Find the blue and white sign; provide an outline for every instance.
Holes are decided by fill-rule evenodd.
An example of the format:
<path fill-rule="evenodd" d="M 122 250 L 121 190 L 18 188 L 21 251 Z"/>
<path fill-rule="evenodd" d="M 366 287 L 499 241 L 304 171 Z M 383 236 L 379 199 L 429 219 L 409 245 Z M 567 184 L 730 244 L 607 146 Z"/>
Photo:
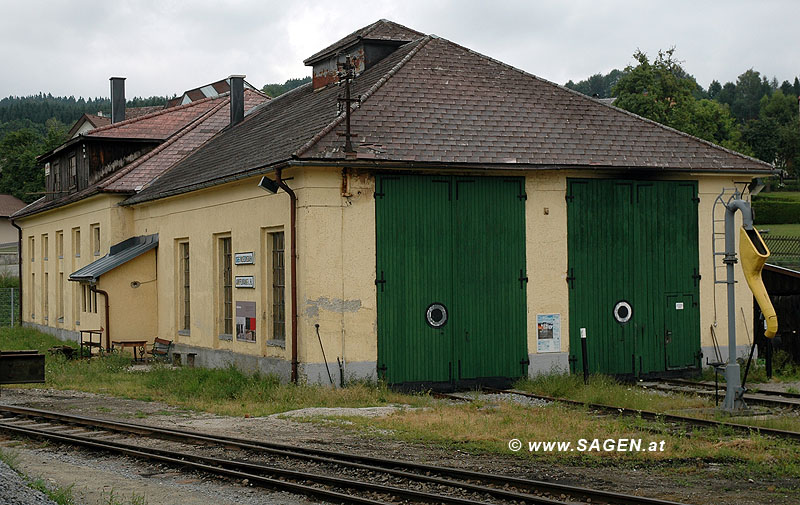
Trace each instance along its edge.
<path fill-rule="evenodd" d="M 561 314 L 537 314 L 537 352 L 541 353 L 554 352 L 561 352 Z"/>

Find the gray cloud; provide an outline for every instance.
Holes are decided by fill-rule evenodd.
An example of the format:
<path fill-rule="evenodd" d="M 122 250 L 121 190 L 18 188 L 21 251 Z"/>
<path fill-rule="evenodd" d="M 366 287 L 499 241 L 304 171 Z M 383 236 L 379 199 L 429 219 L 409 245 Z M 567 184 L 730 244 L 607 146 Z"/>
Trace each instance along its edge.
<path fill-rule="evenodd" d="M 225 2 L 197 1 L 91 1 L 51 2 L 34 1 L 6 3 L 0 22 L 0 96 L 48 92 L 56 95 L 107 96 L 109 75 L 126 76 L 128 96 L 170 95 L 236 73 L 245 73 L 255 86 L 310 74 L 301 60 L 355 29 L 385 17 L 425 32 L 436 34 L 560 84 L 631 64 L 632 54 L 638 47 L 653 57 L 658 50 L 676 46 L 678 58 L 685 61 L 685 68 L 706 87 L 712 79 L 732 80 L 751 67 L 770 77 L 792 80 L 800 71 L 794 52 L 794 25 L 800 14 L 800 3 L 790 0 L 769 0 L 756 3 L 740 0 L 693 2 L 681 0 L 671 2 L 556 0 L 522 1 L 434 0 L 397 2 L 342 0 L 338 2 L 241 0 Z"/>

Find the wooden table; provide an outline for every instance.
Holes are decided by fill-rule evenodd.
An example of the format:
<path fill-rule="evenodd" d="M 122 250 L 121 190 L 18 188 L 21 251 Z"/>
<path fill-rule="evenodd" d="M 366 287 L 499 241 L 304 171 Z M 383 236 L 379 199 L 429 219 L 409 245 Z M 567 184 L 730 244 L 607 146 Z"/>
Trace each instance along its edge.
<path fill-rule="evenodd" d="M 111 341 L 112 349 L 118 346 L 124 348 L 133 348 L 134 361 L 143 362 L 145 354 L 146 348 L 147 340 L 129 340 L 125 341 Z M 137 349 L 138 351 L 138 359 L 137 356 Z"/>
<path fill-rule="evenodd" d="M 80 342 L 79 340 L 80 356 L 84 357 L 84 348 L 88 348 L 88 357 L 91 357 L 92 348 L 98 348 L 101 353 L 103 352 L 102 339 L 103 329 L 97 330 L 80 330 Z M 97 337 L 97 342 L 94 341 L 95 334 Z"/>

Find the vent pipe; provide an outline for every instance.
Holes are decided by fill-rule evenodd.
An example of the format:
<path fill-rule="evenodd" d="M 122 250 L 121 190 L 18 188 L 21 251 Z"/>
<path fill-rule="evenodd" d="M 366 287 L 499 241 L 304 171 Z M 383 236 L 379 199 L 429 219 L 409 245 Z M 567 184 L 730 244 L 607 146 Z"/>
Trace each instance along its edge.
<path fill-rule="evenodd" d="M 244 81 L 245 75 L 232 75 L 229 77 L 230 83 L 230 124 L 233 125 L 240 123 L 244 117 Z"/>
<path fill-rule="evenodd" d="M 111 89 L 111 120 L 112 124 L 120 122 L 125 120 L 125 108 L 126 104 L 125 95 L 125 77 L 110 77 Z"/>

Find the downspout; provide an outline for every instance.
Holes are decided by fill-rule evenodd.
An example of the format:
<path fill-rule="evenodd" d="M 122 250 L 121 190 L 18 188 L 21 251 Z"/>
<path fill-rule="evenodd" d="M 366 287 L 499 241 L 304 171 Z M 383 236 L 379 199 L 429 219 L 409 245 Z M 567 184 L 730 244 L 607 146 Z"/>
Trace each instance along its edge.
<path fill-rule="evenodd" d="M 18 265 L 19 287 L 19 294 L 20 294 L 18 307 L 19 313 L 19 318 L 18 320 L 21 327 L 23 320 L 23 272 L 22 264 L 23 262 L 22 253 L 22 241 L 23 235 L 21 227 L 17 225 L 13 219 L 10 219 L 11 225 L 18 229 Z"/>
<path fill-rule="evenodd" d="M 292 350 L 291 373 L 291 380 L 294 384 L 298 382 L 298 349 L 297 306 L 296 247 L 296 214 L 297 198 L 294 192 L 282 179 L 282 172 L 279 167 L 276 171 L 276 184 L 288 194 L 290 198 L 290 249 L 291 263 L 290 274 L 291 296 L 291 311 L 292 329 L 291 342 Z"/>
<path fill-rule="evenodd" d="M 106 340 L 106 348 L 107 350 L 111 349 L 110 328 L 109 303 L 109 297 L 107 292 L 103 290 L 97 289 L 96 285 L 92 285 L 92 291 L 99 294 L 103 295 L 105 300 L 105 318 Z"/>

